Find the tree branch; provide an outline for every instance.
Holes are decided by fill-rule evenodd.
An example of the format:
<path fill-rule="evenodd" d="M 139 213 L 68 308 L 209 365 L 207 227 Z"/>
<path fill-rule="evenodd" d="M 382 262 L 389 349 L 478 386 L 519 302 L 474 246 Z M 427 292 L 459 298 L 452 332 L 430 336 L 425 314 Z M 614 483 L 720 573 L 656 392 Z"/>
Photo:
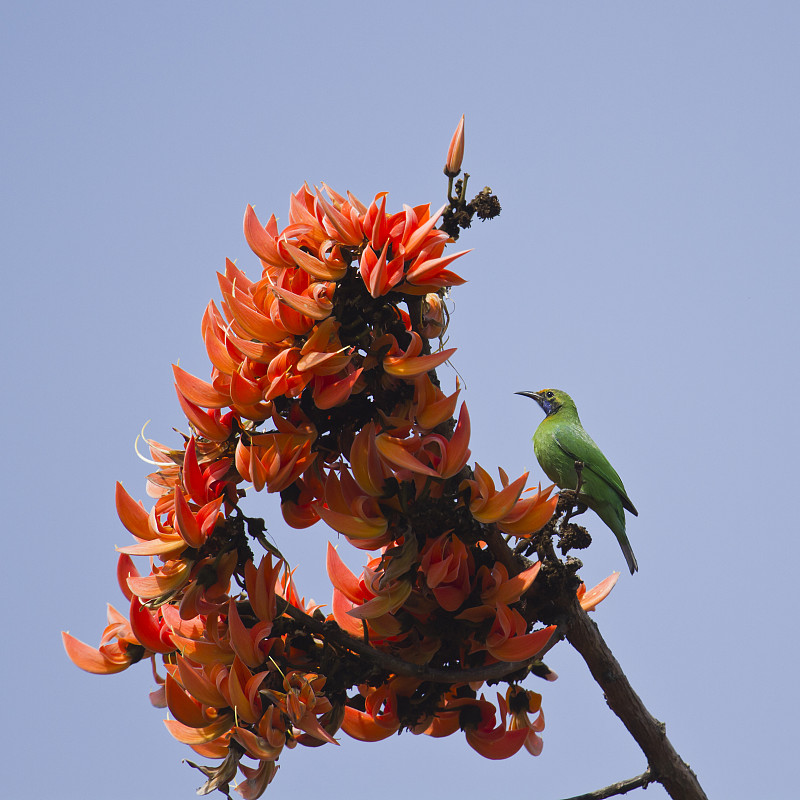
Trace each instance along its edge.
<path fill-rule="evenodd" d="M 596 681 L 604 691 L 607 704 L 620 719 L 647 757 L 652 780 L 658 780 L 674 800 L 708 800 L 693 771 L 680 757 L 667 737 L 664 724 L 655 719 L 648 711 L 632 687 L 595 624 L 581 607 L 576 598 L 572 598 L 568 613 L 567 639 L 583 658 Z"/>
<path fill-rule="evenodd" d="M 569 798 L 566 800 L 603 800 L 618 795 L 626 794 L 627 792 L 637 788 L 646 788 L 649 784 L 655 780 L 652 770 L 648 767 L 645 772 L 636 777 L 615 783 L 598 790 Z"/>
<path fill-rule="evenodd" d="M 433 668 L 425 665 L 409 662 L 377 649 L 364 641 L 354 638 L 339 628 L 308 615 L 299 609 L 287 603 L 285 609 L 278 609 L 297 622 L 304 628 L 318 635 L 367 659 L 386 671 L 435 683 L 451 684 L 478 681 L 498 681 L 509 675 L 522 669 L 529 669 L 564 636 L 564 628 L 559 626 L 543 649 L 537 654 L 536 658 L 518 662 L 500 662 L 486 666 L 464 669 L 451 669 Z"/>

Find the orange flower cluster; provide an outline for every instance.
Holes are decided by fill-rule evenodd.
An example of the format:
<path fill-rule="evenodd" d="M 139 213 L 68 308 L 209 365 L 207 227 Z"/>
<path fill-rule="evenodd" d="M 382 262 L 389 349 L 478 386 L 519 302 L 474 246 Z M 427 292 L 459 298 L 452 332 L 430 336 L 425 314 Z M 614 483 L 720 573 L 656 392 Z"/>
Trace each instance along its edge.
<path fill-rule="evenodd" d="M 438 226 L 444 212 L 422 205 L 387 213 L 385 192 L 366 205 L 353 196 L 303 187 L 291 197 L 288 225 L 280 231 L 273 215 L 263 226 L 249 205 L 244 218 L 244 237 L 261 263 L 261 278 L 252 281 L 229 260 L 219 278 L 222 300 L 207 306 L 201 332 L 213 368 L 208 382 L 174 366 L 177 396 L 191 430 L 179 450 L 148 440 L 156 471 L 148 477 L 149 510 L 117 485 L 118 516 L 136 543 L 120 549 L 118 580 L 130 607 L 128 617 L 109 606 L 109 623 L 96 649 L 64 633 L 66 652 L 81 669 L 108 675 L 150 657 L 159 685 L 152 702 L 169 710 L 168 731 L 205 758 L 222 760 L 217 767 L 198 767 L 209 778 L 202 791 L 223 790 L 242 772 L 236 789 L 244 798 L 258 798 L 275 775 L 277 760 L 284 747 L 333 743 L 338 731 L 372 742 L 402 729 L 441 737 L 462 729 L 470 746 L 488 758 L 506 758 L 524 746 L 535 755 L 541 751 L 541 697 L 512 683 L 495 705 L 483 697 L 476 671 L 509 662 L 518 678 L 548 643 L 554 628 L 539 628 L 529 598 L 540 567 L 537 562 L 511 576 L 487 543 L 493 535 L 528 539 L 551 519 L 558 499 L 551 488 L 524 491 L 528 473 L 512 481 L 500 469 L 500 489 L 482 466 L 469 467 L 470 418 L 457 388 L 448 395 L 434 373 L 456 350 L 431 347 L 446 329 L 445 294 L 464 280 L 449 269 L 464 252 L 444 255 L 452 237 Z M 359 549 L 379 552 L 356 578 L 330 545 L 326 561 L 334 595 L 328 617 L 299 597 L 289 568 L 265 536 L 263 521 L 245 516 L 240 507 L 248 487 L 279 494 L 285 523 L 300 530 L 321 521 Z M 580 597 L 593 608 L 614 586 L 611 580 Z M 451 171 L 463 150 L 454 139 L 448 159 Z M 149 574 L 141 575 L 132 558 L 149 558 Z M 255 544 L 269 551 L 257 559 Z M 157 655 L 165 676 L 155 670 Z"/>

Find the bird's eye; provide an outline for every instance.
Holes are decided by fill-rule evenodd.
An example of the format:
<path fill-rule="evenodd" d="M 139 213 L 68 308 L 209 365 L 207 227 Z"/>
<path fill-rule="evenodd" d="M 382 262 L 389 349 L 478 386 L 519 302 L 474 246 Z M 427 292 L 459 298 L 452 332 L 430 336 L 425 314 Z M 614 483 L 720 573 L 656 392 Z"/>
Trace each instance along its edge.
<path fill-rule="evenodd" d="M 545 395 L 547 399 L 552 399 L 554 396 L 552 391 L 547 391 Z"/>

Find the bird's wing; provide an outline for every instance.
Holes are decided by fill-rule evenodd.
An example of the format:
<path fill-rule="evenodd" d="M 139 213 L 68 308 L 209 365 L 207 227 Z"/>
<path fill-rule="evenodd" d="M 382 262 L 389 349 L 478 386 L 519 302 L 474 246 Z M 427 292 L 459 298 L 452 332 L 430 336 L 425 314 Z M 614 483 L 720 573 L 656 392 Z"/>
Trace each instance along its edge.
<path fill-rule="evenodd" d="M 585 468 L 589 470 L 603 481 L 619 495 L 625 508 L 638 517 L 638 512 L 628 497 L 621 479 L 597 445 L 585 431 L 582 427 L 569 426 L 560 428 L 554 435 L 555 442 L 561 450 L 569 457 L 576 461 L 581 461 Z"/>

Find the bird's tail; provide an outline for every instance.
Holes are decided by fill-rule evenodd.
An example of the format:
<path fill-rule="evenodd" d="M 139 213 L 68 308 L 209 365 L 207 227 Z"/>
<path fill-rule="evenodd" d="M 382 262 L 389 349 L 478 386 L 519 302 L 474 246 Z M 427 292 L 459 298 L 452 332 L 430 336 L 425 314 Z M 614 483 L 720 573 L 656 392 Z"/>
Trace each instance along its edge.
<path fill-rule="evenodd" d="M 621 532 L 614 531 L 623 553 L 631 573 L 632 574 L 638 571 L 638 564 L 626 534 L 624 530 Z"/>
<path fill-rule="evenodd" d="M 631 574 L 633 574 L 638 571 L 638 564 L 627 536 L 625 524 L 624 512 L 620 506 L 618 514 L 613 507 L 607 505 L 594 508 L 598 515 L 614 533 L 624 555 Z"/>

